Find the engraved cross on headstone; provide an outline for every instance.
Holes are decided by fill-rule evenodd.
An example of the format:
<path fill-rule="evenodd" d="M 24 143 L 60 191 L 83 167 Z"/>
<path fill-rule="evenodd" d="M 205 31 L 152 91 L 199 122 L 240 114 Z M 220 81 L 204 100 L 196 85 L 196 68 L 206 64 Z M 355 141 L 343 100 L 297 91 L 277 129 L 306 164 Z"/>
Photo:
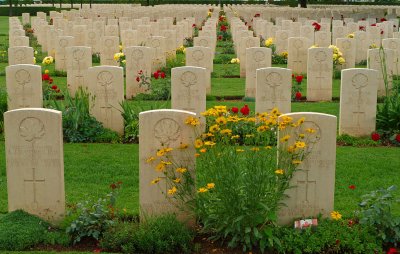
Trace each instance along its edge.
<path fill-rule="evenodd" d="M 302 170 L 298 172 L 300 173 L 304 176 L 304 175 L 306 176 L 302 178 L 298 180 L 297 181 L 297 189 L 298 187 L 297 195 L 298 193 L 297 198 L 298 198 L 300 202 L 308 204 L 314 202 L 316 197 L 316 181 L 315 179 L 311 179 L 309 175 L 309 170 Z M 304 186 L 300 189 L 305 192 L 304 193 L 300 193 L 299 186 Z"/>

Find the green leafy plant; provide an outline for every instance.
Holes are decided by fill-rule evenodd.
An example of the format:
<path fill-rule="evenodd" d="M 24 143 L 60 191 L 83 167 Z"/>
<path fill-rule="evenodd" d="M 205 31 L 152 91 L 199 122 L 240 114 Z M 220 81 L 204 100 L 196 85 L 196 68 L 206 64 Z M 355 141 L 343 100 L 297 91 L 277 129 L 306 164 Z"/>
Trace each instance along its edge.
<path fill-rule="evenodd" d="M 94 100 L 87 91 L 80 87 L 73 98 L 67 90 L 64 94 L 64 104 L 63 104 L 56 100 L 52 100 L 52 106 L 63 113 L 63 130 L 64 140 L 68 142 L 94 142 L 98 141 L 107 142 L 117 142 L 119 138 L 118 134 L 104 128 L 101 123 L 97 121 L 94 117 L 90 115 L 89 108 L 89 100 Z"/>
<path fill-rule="evenodd" d="M 381 240 L 387 244 L 396 245 L 400 242 L 400 217 L 393 215 L 392 208 L 395 203 L 400 203 L 400 199 L 396 198 L 392 193 L 396 190 L 396 186 L 391 186 L 386 189 L 379 189 L 371 192 L 367 194 L 362 197 L 362 201 L 359 205 L 361 209 L 357 212 L 360 217 L 360 224 L 367 225 L 373 227 L 377 234 L 381 239 Z"/>
<path fill-rule="evenodd" d="M 72 237 L 74 244 L 81 241 L 84 237 L 93 238 L 98 240 L 102 237 L 103 233 L 113 225 L 116 211 L 115 205 L 119 189 L 122 183 L 120 182 L 110 184 L 111 192 L 104 198 L 100 198 L 96 201 L 88 200 L 83 201 L 72 207 L 67 216 L 74 218 L 71 223 L 66 229 L 66 233 Z"/>
<path fill-rule="evenodd" d="M 7 96 L 6 89 L 4 88 L 0 88 L 0 132 L 1 134 L 4 130 L 4 114 L 7 110 L 8 106 L 7 105 Z"/>
<path fill-rule="evenodd" d="M 122 115 L 124 119 L 124 142 L 135 143 L 139 142 L 138 141 L 139 129 L 139 114 L 142 110 L 136 107 L 135 107 L 130 103 L 124 100 L 121 104 L 122 111 Z"/>
<path fill-rule="evenodd" d="M 187 253 L 191 253 L 192 247 L 193 233 L 181 222 L 177 220 L 175 215 L 168 214 L 157 217 L 148 218 L 139 224 L 135 223 L 119 223 L 117 224 L 106 232 L 100 244 L 102 248 L 111 251 L 129 253 L 145 253 L 164 254 Z"/>
<path fill-rule="evenodd" d="M 273 231 L 273 235 L 280 239 L 280 245 L 275 245 L 272 249 L 279 253 L 291 253 L 295 254 L 310 253 L 352 253 L 356 254 L 373 253 L 382 253 L 382 244 L 379 238 L 377 238 L 372 228 L 359 224 L 353 220 L 337 220 L 323 219 L 319 218 L 318 225 L 317 227 L 310 227 L 302 229 L 295 229 L 292 227 L 276 227 Z"/>

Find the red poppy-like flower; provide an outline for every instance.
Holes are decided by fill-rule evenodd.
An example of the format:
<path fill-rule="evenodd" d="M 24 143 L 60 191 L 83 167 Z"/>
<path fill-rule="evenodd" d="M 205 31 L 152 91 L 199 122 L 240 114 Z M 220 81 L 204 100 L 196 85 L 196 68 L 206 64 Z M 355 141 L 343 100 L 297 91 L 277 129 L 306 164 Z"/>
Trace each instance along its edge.
<path fill-rule="evenodd" d="M 311 25 L 314 26 L 314 30 L 316 31 L 320 31 L 321 27 L 321 25 L 319 23 L 315 22 Z"/>
<path fill-rule="evenodd" d="M 296 81 L 297 83 L 301 83 L 303 79 L 303 76 L 302 75 L 298 75 L 297 77 L 296 75 Z"/>
<path fill-rule="evenodd" d="M 159 77 L 159 72 L 157 71 L 158 72 L 154 72 L 153 75 L 155 79 L 158 79 Z"/>
<path fill-rule="evenodd" d="M 296 100 L 300 100 L 302 97 L 302 96 L 301 92 L 296 92 L 295 97 Z"/>
<path fill-rule="evenodd" d="M 377 141 L 380 140 L 380 135 L 377 133 L 375 132 L 371 134 L 371 138 L 373 141 Z"/>
<path fill-rule="evenodd" d="M 294 76 L 296 75 L 292 74 L 292 78 L 296 77 Z"/>
<path fill-rule="evenodd" d="M 55 85 L 54 84 L 51 88 L 51 89 L 56 90 L 59 88 Z"/>
<path fill-rule="evenodd" d="M 400 134 L 397 134 L 395 138 L 396 141 L 399 142 L 400 142 Z"/>
<path fill-rule="evenodd" d="M 112 189 L 113 190 L 117 188 L 117 184 L 113 183 L 110 185 L 111 190 Z"/>
<path fill-rule="evenodd" d="M 141 70 L 137 73 L 142 74 L 143 74 L 143 70 Z"/>
<path fill-rule="evenodd" d="M 365 26 L 359 26 L 359 30 L 361 31 L 365 31 Z"/>
<path fill-rule="evenodd" d="M 351 185 L 347 187 L 350 189 L 353 190 L 357 187 L 355 185 Z"/>
<path fill-rule="evenodd" d="M 382 22 L 387 21 L 385 18 L 381 18 L 380 21 Z"/>
<path fill-rule="evenodd" d="M 50 79 L 50 75 L 48 74 L 43 74 L 42 76 L 42 80 L 44 80 L 48 81 Z"/>
<path fill-rule="evenodd" d="M 371 26 L 376 26 L 376 24 L 371 24 Z"/>
<path fill-rule="evenodd" d="M 137 83 L 138 82 L 140 82 L 140 77 L 138 75 L 136 78 Z"/>
<path fill-rule="evenodd" d="M 250 111 L 250 110 L 247 104 L 245 104 L 240 110 L 240 112 L 244 115 L 249 115 Z"/>
<path fill-rule="evenodd" d="M 218 40 L 222 40 L 223 38 L 222 34 L 221 36 L 220 34 L 218 37 Z"/>
<path fill-rule="evenodd" d="M 238 107 L 232 107 L 231 110 L 234 114 L 235 112 L 235 114 L 239 112 L 239 111 Z M 400 134 L 399 133 L 399 135 L 400 135 Z"/>
<path fill-rule="evenodd" d="M 384 33 L 383 29 L 380 33 L 381 34 L 383 34 Z"/>
<path fill-rule="evenodd" d="M 50 85 L 51 84 L 53 83 L 53 79 L 51 78 L 50 77 L 48 81 Z"/>
<path fill-rule="evenodd" d="M 365 21 L 365 18 L 360 19 L 363 21 Z"/>
<path fill-rule="evenodd" d="M 396 248 L 390 248 L 387 253 L 388 254 L 398 254 L 399 253 Z"/>
<path fill-rule="evenodd" d="M 192 28 L 195 28 L 196 26 L 196 24 L 192 24 Z"/>
<path fill-rule="evenodd" d="M 356 223 L 352 220 L 349 220 L 348 222 L 348 226 L 351 227 Z"/>
<path fill-rule="evenodd" d="M 253 16 L 255 17 L 260 17 L 260 14 L 258 13 Z"/>
<path fill-rule="evenodd" d="M 227 29 L 227 27 L 223 25 L 220 27 L 220 31 L 225 32 Z"/>
<path fill-rule="evenodd" d="M 163 80 L 166 76 L 167 75 L 163 72 L 160 72 L 160 76 Z"/>

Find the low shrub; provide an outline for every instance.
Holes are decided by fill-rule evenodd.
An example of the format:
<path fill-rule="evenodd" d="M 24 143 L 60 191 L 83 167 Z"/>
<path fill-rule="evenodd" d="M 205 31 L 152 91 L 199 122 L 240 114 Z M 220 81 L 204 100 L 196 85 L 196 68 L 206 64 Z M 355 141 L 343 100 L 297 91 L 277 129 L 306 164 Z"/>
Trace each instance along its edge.
<path fill-rule="evenodd" d="M 192 232 L 182 223 L 178 221 L 174 215 L 169 214 L 157 217 L 149 218 L 145 221 L 139 224 L 129 223 L 119 223 L 106 232 L 103 239 L 100 243 L 101 247 L 107 250 L 114 251 L 121 251 L 125 253 L 151 253 L 155 254 L 182 253 L 190 253 L 192 249 L 193 232 Z"/>
<path fill-rule="evenodd" d="M 31 215 L 21 210 L 18 210 L 0 217 L 0 250 L 17 251 L 24 250 L 41 243 L 46 244 L 59 244 L 66 245 L 69 241 L 65 234 L 55 229 L 47 222 L 33 215 Z"/>
<path fill-rule="evenodd" d="M 296 254 L 307 253 L 351 253 L 355 254 L 372 253 L 382 253 L 382 242 L 377 238 L 373 228 L 361 225 L 352 220 L 340 220 L 320 219 L 318 227 L 311 227 L 303 229 L 295 229 L 292 227 L 280 227 L 274 229 L 273 233 L 280 241 L 280 245 L 276 245 L 273 249 L 279 253 L 292 253 Z"/>
<path fill-rule="evenodd" d="M 138 141 L 139 129 L 139 113 L 144 110 L 142 110 L 136 107 L 135 107 L 130 103 L 124 100 L 121 104 L 122 111 L 122 115 L 124 119 L 124 139 L 123 137 L 124 142 L 133 143 L 137 143 Z"/>

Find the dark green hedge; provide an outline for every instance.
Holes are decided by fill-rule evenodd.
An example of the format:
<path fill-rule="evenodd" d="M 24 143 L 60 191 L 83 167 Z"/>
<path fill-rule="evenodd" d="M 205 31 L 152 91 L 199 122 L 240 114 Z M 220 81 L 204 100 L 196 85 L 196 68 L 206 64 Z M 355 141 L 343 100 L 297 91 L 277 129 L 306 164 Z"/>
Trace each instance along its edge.
<path fill-rule="evenodd" d="M 49 14 L 49 12 L 54 10 L 58 11 L 63 10 L 68 10 L 71 8 L 64 8 L 46 7 L 33 7 L 23 6 L 21 7 L 12 7 L 12 15 L 15 16 L 21 16 L 23 12 L 24 13 L 30 13 L 31 16 L 36 15 L 37 12 L 44 12 L 48 14 Z M 9 10 L 10 10 L 8 6 L 0 7 L 0 16 L 9 16 Z"/>

